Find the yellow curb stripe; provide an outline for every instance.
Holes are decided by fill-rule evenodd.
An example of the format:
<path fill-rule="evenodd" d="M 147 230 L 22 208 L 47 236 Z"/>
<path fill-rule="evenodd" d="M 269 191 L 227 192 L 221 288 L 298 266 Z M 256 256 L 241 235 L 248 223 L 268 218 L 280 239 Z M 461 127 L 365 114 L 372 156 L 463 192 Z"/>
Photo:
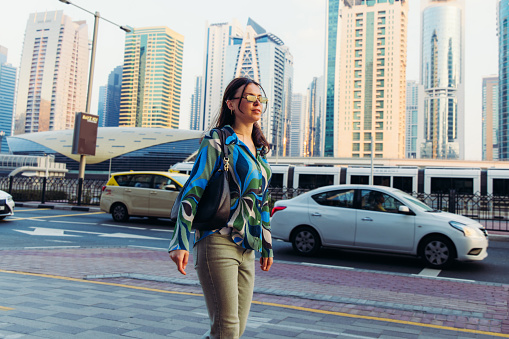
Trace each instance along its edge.
<path fill-rule="evenodd" d="M 321 314 L 333 315 L 358 319 L 372 320 L 386 322 L 423 327 L 430 328 L 453 331 L 494 336 L 499 337 L 509 338 L 509 334 L 469 329 L 458 328 L 454 327 L 408 321 L 386 318 L 370 316 L 366 316 L 353 314 L 315 309 L 297 306 L 272 303 L 268 302 L 252 301 L 253 304 L 283 308 Z M 50 278 L 63 280 L 96 284 L 122 287 L 132 289 L 171 294 L 187 295 L 192 296 L 203 296 L 203 294 L 186 292 L 169 291 L 144 287 L 113 283 L 88 280 L 52 275 L 26 272 L 16 271 L 9 271 L 0 269 L 0 273 L 4 273 L 24 275 Z"/>
<path fill-rule="evenodd" d="M 14 308 L 7 307 L 1 306 L 0 307 L 0 311 L 7 311 L 14 310 Z"/>
<path fill-rule="evenodd" d="M 60 215 L 42 216 L 31 217 L 21 218 L 16 218 L 16 220 L 25 220 L 34 219 L 53 218 L 59 217 L 78 216 L 82 215 L 99 214 L 105 214 L 105 212 L 89 212 L 85 213 L 71 214 L 64 215 Z"/>

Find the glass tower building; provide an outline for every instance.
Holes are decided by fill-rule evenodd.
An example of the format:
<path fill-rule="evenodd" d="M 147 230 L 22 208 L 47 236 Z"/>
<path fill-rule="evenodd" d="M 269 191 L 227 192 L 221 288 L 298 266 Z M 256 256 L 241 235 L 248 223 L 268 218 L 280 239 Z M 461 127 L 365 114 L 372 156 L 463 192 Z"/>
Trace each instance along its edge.
<path fill-rule="evenodd" d="M 326 79 L 327 88 L 325 126 L 324 156 L 341 157 L 371 157 L 373 144 L 373 157 L 394 158 L 404 158 L 405 152 L 406 49 L 408 4 L 406 0 L 341 0 L 337 7 L 334 1 L 329 0 Z"/>
<path fill-rule="evenodd" d="M 464 0 L 423 0 L 422 4 L 421 59 L 421 78 L 420 82 L 424 91 L 424 114 L 423 135 L 420 147 L 420 157 L 430 159 L 464 159 L 464 31 Z"/>
<path fill-rule="evenodd" d="M 258 82 L 262 85 L 269 100 L 268 107 L 261 120 L 261 127 L 268 141 L 272 146 L 272 155 L 276 154 L 283 156 L 289 154 L 289 147 L 288 142 L 290 134 L 289 121 L 291 114 L 291 106 L 293 75 L 293 57 L 282 40 L 275 35 L 267 32 L 250 18 L 242 37 L 233 37 L 233 44 L 227 47 L 225 70 L 226 75 L 231 74 L 231 78 L 243 76 L 248 77 Z"/>
<path fill-rule="evenodd" d="M 207 29 L 205 50 L 204 67 L 202 81 L 200 113 L 198 120 L 197 130 L 205 130 L 209 128 L 214 121 L 220 109 L 223 92 L 230 81 L 233 79 L 234 75 L 231 70 L 227 71 L 226 59 L 227 47 L 233 44 L 234 38 L 241 38 L 243 34 L 243 29 L 239 21 L 234 19 L 229 23 L 218 23 L 210 24 Z"/>
<path fill-rule="evenodd" d="M 9 148 L 5 138 L 11 135 L 12 123 L 14 108 L 16 78 L 17 70 L 11 64 L 7 64 L 7 48 L 0 46 L 0 133 L 1 153 L 9 153 Z"/>
<path fill-rule="evenodd" d="M 119 125 L 120 108 L 121 94 L 122 78 L 123 72 L 123 66 L 118 66 L 108 75 L 108 82 L 106 90 L 105 112 L 104 119 L 104 127 L 118 127 Z"/>
<path fill-rule="evenodd" d="M 26 28 L 19 71 L 18 88 L 14 127 L 14 134 L 19 134 L 43 131 L 73 129 L 76 112 L 85 112 L 87 91 L 89 62 L 88 27 L 84 21 L 73 21 L 61 11 L 49 11 L 30 14 Z"/>
<path fill-rule="evenodd" d="M 195 88 L 191 98 L 190 122 L 189 129 L 194 130 L 202 130 L 200 122 L 203 101 L 202 100 L 202 90 L 203 84 L 201 76 L 196 76 Z"/>
<path fill-rule="evenodd" d="M 509 160 L 509 0 L 499 0 L 498 17 L 499 56 L 499 88 L 498 86 L 499 94 L 499 160 Z"/>
<path fill-rule="evenodd" d="M 183 54 L 183 36 L 166 27 L 151 27 L 147 28 L 136 28 L 126 35 L 124 58 L 124 65 L 122 81 L 119 118 L 119 126 L 130 127 L 146 127 L 179 128 Z"/>

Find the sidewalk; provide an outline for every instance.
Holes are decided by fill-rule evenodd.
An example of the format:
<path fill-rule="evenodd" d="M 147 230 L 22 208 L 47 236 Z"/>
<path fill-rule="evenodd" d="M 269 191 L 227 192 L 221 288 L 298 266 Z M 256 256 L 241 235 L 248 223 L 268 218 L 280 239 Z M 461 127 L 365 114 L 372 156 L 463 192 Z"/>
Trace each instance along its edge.
<path fill-rule="evenodd" d="M 169 338 L 199 338 L 207 329 L 208 321 L 200 287 L 191 260 L 185 277 L 178 273 L 166 252 L 140 248 L 124 247 L 118 248 L 6 249 L 0 249 L 0 338 Z M 450 280 L 364 270 L 307 265 L 276 260 L 270 272 L 262 272 L 257 266 L 254 299 L 247 330 L 243 338 L 477 338 L 509 337 L 509 285 Z"/>
<path fill-rule="evenodd" d="M 27 334 L 31 338 L 64 338 L 66 332 L 74 337 L 89 338 L 94 335 L 100 338 L 126 337 L 139 338 L 156 338 L 160 335 L 175 338 L 197 338 L 206 331 L 207 324 L 206 311 L 194 269 L 188 264 L 188 275 L 184 277 L 177 272 L 165 251 L 130 248 L 81 248 L 75 249 L 31 250 L 0 250 L 0 338 L 9 338 L 15 334 Z M 475 338 L 495 336 L 509 337 L 508 307 L 509 285 L 454 281 L 349 269 L 329 268 L 276 261 L 270 272 L 263 272 L 257 268 L 254 301 L 249 327 L 244 338 L 383 338 Z"/>

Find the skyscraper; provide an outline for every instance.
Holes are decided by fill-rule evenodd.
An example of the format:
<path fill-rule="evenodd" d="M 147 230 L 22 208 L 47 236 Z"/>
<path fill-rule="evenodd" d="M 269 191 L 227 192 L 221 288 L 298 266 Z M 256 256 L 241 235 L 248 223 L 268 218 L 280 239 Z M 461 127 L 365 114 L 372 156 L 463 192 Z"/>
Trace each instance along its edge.
<path fill-rule="evenodd" d="M 6 47 L 0 46 L 0 132 L 1 152 L 5 153 L 9 152 L 8 145 L 4 138 L 11 135 L 12 122 L 14 110 L 14 103 L 15 93 L 16 77 L 17 69 L 10 64 L 7 64 L 7 55 L 8 51 Z"/>
<path fill-rule="evenodd" d="M 370 157 L 373 138 L 374 157 L 395 158 L 403 158 L 405 145 L 406 55 L 406 43 L 408 4 L 406 0 L 341 0 L 338 5 L 334 0 L 329 0 L 328 13 L 326 80 L 327 87 L 324 155 L 340 157 Z"/>
<path fill-rule="evenodd" d="M 324 135 L 324 156 L 329 157 L 334 156 L 336 139 L 335 134 L 337 129 L 336 98 L 337 97 L 336 88 L 338 88 L 337 66 L 340 41 L 338 41 L 338 29 L 341 29 L 340 22 L 340 13 L 339 9 L 341 0 L 328 0 L 327 9 L 326 53 L 325 66 L 326 96 L 325 104 Z"/>
<path fill-rule="evenodd" d="M 498 26 L 499 48 L 499 102 L 499 160 L 509 160 L 509 0 L 499 0 L 498 7 Z"/>
<path fill-rule="evenodd" d="M 203 102 L 202 97 L 203 77 L 197 75 L 196 80 L 194 93 L 192 94 L 191 101 L 190 120 L 190 124 L 189 128 L 192 130 L 202 130 L 202 124 L 200 124 L 200 118 L 202 115 L 202 106 Z"/>
<path fill-rule="evenodd" d="M 213 123 L 220 109 L 223 92 L 230 81 L 233 79 L 234 75 L 231 70 L 228 74 L 226 71 L 226 59 L 227 47 L 232 45 L 235 37 L 240 38 L 243 34 L 243 30 L 241 25 L 237 20 L 233 19 L 230 23 L 215 23 L 208 26 L 206 39 L 203 77 L 202 82 L 202 94 L 201 92 L 202 103 L 200 109 L 200 115 L 198 118 L 197 130 L 205 130 Z"/>
<path fill-rule="evenodd" d="M 419 86 L 417 81 L 407 81 L 406 96 L 406 125 L 405 148 L 405 158 L 417 158 L 417 149 L 418 127 L 419 98 Z"/>
<path fill-rule="evenodd" d="M 498 81 L 499 81 L 498 76 L 490 76 L 488 77 L 483 77 L 482 96 L 482 160 L 490 161 L 499 159 L 499 147 L 498 143 L 499 135 L 499 128 Z"/>
<path fill-rule="evenodd" d="M 136 28 L 126 35 L 120 109 L 119 120 L 119 126 L 138 127 L 150 127 L 179 128 L 179 120 L 181 93 L 183 50 L 183 36 L 166 27 L 151 27 L 147 28 Z"/>
<path fill-rule="evenodd" d="M 323 78 L 318 78 L 314 77 L 307 90 L 307 103 L 303 123 L 304 144 L 303 156 L 316 157 L 322 155 L 323 145 L 322 146 L 323 118 L 325 111 L 323 105 L 324 103 Z"/>
<path fill-rule="evenodd" d="M 123 66 L 118 66 L 109 74 L 108 79 L 105 107 L 105 114 L 104 121 L 105 127 L 118 127 L 119 125 L 120 106 L 121 98 L 122 81 L 123 71 Z"/>
<path fill-rule="evenodd" d="M 420 148 L 421 158 L 438 159 L 464 159 L 464 153 L 464 60 L 464 0 L 422 0 L 421 65 L 420 83 L 423 87 L 424 115 L 423 127 Z"/>
<path fill-rule="evenodd" d="M 306 107 L 307 103 L 306 96 L 299 93 L 294 93 L 292 96 L 291 119 L 291 127 L 289 144 L 290 146 L 290 151 L 289 156 L 294 157 L 299 157 L 303 155 L 303 149 L 306 145 L 306 141 L 304 139 L 304 135 L 305 131 L 303 125 L 303 120 L 305 116 Z"/>
<path fill-rule="evenodd" d="M 50 11 L 30 14 L 25 33 L 19 75 L 14 133 L 18 134 L 42 131 L 70 129 L 74 127 L 75 116 L 77 112 L 84 112 L 86 108 L 86 102 L 89 60 L 88 39 L 88 27 L 84 21 L 73 21 L 61 11 Z"/>
<path fill-rule="evenodd" d="M 231 74 L 231 78 L 242 76 L 248 77 L 260 83 L 263 87 L 269 100 L 268 107 L 261 120 L 261 127 L 268 141 L 272 146 L 272 154 L 284 155 L 288 153 L 288 148 L 286 144 L 289 134 L 286 123 L 290 117 L 293 78 L 293 57 L 282 40 L 275 35 L 268 32 L 250 18 L 242 37 L 234 37 L 232 45 L 227 46 L 227 56 L 225 66 L 225 75 Z"/>
<path fill-rule="evenodd" d="M 105 127 L 105 116 L 106 108 L 107 90 L 107 86 L 100 86 L 99 89 L 98 107 L 97 114 L 99 117 L 98 126 L 101 127 Z"/>

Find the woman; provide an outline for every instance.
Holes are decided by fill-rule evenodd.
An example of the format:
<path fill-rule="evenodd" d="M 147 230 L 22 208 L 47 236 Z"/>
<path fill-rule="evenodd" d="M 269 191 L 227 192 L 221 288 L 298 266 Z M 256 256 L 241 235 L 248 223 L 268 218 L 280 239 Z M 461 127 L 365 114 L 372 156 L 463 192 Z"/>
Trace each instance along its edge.
<path fill-rule="evenodd" d="M 230 82 L 224 93 L 221 109 L 215 127 L 225 132 L 231 174 L 230 181 L 231 204 L 229 221 L 221 228 L 211 231 L 196 231 L 193 249 L 194 263 L 203 291 L 210 319 L 210 329 L 202 338 L 240 338 L 244 332 L 251 304 L 254 285 L 254 267 L 255 251 L 261 252 L 260 264 L 262 271 L 269 271 L 273 261 L 272 242 L 269 223 L 268 188 L 271 175 L 270 167 L 265 158 L 269 146 L 258 123 L 267 105 L 267 98 L 261 96 L 262 87 L 256 82 L 247 78 L 236 78 Z M 194 167 L 185 186 L 178 218 L 170 245 L 170 257 L 176 264 L 179 271 L 184 275 L 189 256 L 191 227 L 203 189 L 222 163 L 221 144 L 217 131 L 213 129 L 203 140 L 197 155 Z"/>

